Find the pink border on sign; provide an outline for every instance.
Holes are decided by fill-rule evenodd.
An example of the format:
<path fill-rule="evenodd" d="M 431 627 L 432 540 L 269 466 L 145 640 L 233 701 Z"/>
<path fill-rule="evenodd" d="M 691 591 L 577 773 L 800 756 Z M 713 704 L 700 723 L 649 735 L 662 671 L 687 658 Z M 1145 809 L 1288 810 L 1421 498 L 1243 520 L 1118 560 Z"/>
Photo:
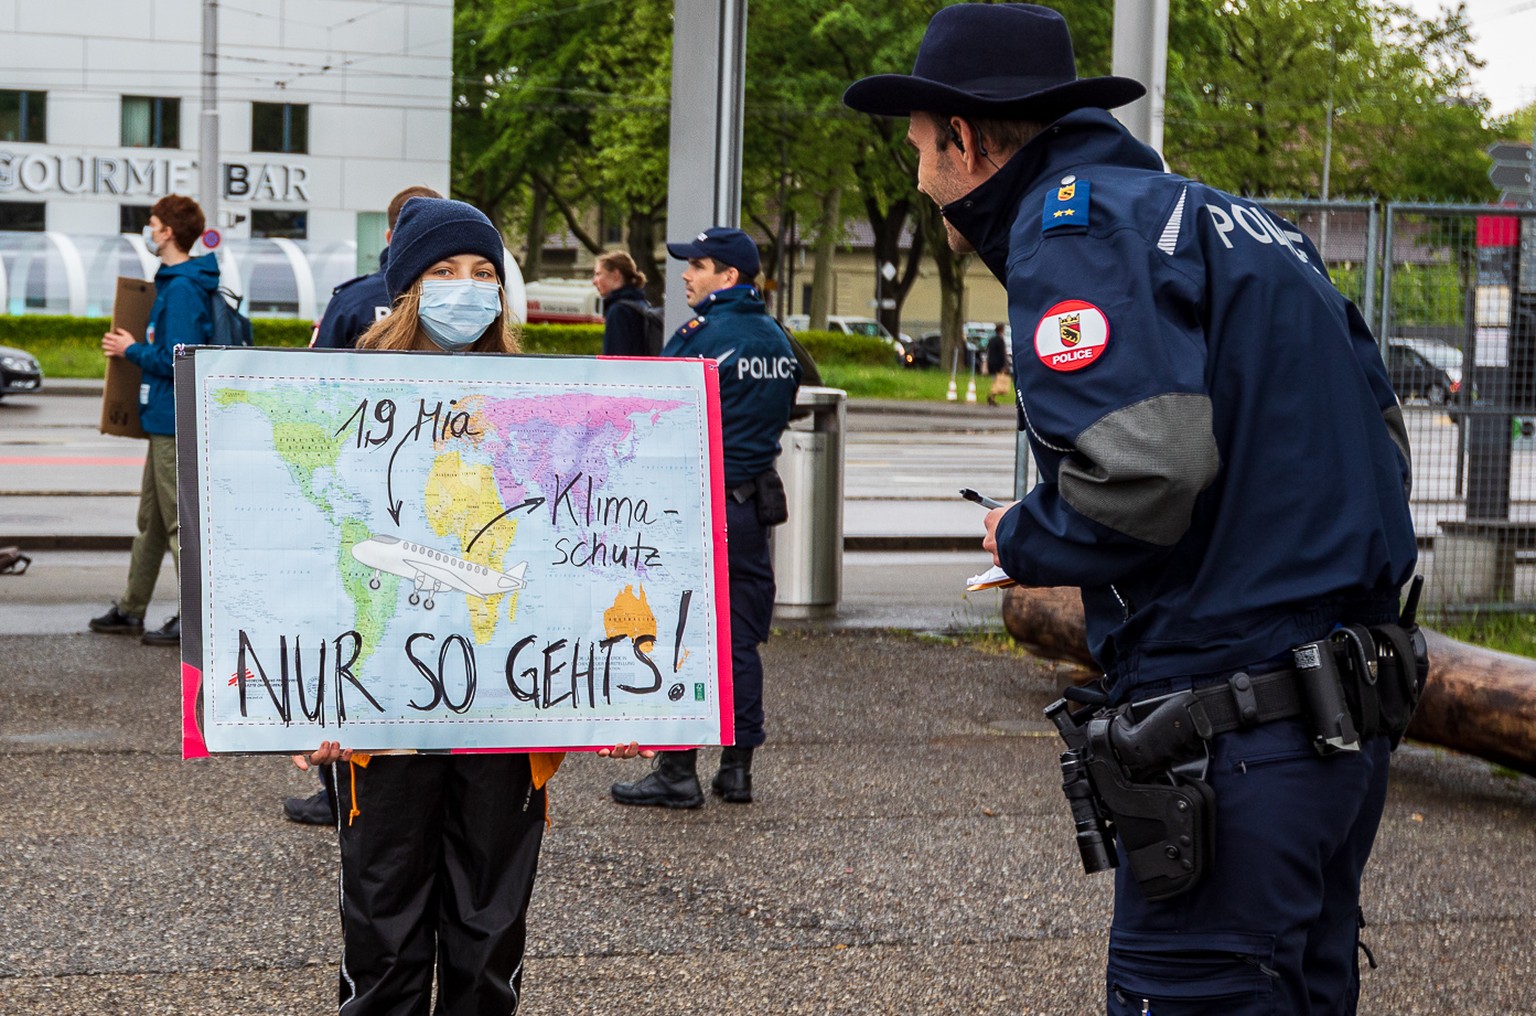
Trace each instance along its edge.
<path fill-rule="evenodd" d="M 204 736 L 196 723 L 196 702 L 201 689 L 202 673 L 190 663 L 182 661 L 182 686 L 183 728 L 182 741 L 183 759 L 204 758 L 211 757 Z"/>
<path fill-rule="evenodd" d="M 711 521 L 715 583 L 716 624 L 718 637 L 720 726 L 721 744 L 734 745 L 734 694 L 731 643 L 725 495 L 723 484 L 723 443 L 719 393 L 718 362 L 711 360 L 703 360 L 704 382 L 707 399 L 708 423 Z"/>

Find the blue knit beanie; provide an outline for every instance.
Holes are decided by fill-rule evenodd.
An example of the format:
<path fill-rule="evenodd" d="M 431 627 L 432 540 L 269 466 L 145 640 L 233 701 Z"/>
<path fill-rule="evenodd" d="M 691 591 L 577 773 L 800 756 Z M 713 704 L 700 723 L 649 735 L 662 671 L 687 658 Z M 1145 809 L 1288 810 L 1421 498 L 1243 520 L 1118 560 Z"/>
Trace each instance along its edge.
<path fill-rule="evenodd" d="M 386 286 L 391 300 L 408 290 L 427 269 L 440 260 L 462 254 L 478 254 L 493 263 L 499 282 L 505 283 L 503 238 L 484 214 L 469 204 L 455 200 L 413 197 L 403 206 L 393 231 L 385 273 Z"/>

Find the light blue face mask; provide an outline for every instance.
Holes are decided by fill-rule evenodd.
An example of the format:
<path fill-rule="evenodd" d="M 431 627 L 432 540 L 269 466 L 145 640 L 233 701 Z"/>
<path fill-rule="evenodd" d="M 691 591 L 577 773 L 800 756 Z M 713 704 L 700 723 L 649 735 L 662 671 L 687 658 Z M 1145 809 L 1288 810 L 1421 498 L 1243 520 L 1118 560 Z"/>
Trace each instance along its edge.
<path fill-rule="evenodd" d="M 476 342 L 495 319 L 503 313 L 503 306 L 500 287 L 497 283 L 464 279 L 444 280 L 423 280 L 418 314 L 420 323 L 430 339 L 441 349 L 451 352 L 462 351 Z"/>
<path fill-rule="evenodd" d="M 142 228 L 141 233 L 144 242 L 150 254 L 154 255 L 158 255 L 159 251 L 159 246 L 154 239 L 154 230 L 152 226 L 147 225 Z"/>

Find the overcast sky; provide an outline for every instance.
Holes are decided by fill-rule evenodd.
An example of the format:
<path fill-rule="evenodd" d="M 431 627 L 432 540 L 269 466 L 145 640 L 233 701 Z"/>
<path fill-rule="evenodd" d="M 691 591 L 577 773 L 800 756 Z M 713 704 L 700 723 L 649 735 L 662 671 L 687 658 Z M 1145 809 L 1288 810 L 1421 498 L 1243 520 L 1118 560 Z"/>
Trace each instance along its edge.
<path fill-rule="evenodd" d="M 1472 27 L 1473 53 L 1487 64 L 1481 71 L 1474 72 L 1475 78 L 1483 93 L 1490 97 L 1495 115 L 1504 115 L 1536 100 L 1536 61 L 1532 46 L 1536 41 L 1536 0 L 1465 0 Z M 1431 16 L 1442 7 L 1454 6 L 1454 0 L 1410 0 L 1411 5 L 1425 16 Z"/>

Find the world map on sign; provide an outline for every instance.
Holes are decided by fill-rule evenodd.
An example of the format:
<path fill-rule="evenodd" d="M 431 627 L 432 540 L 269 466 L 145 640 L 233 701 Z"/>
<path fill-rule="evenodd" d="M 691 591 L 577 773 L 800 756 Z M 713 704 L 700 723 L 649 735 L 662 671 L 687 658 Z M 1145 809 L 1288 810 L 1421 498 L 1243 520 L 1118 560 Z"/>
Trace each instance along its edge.
<path fill-rule="evenodd" d="M 183 641 L 184 663 L 201 675 L 186 704 L 210 751 L 310 751 L 323 739 L 362 749 L 577 748 L 631 741 L 660 745 L 720 743 L 729 733 L 729 655 L 719 650 L 723 547 L 711 363 L 200 347 L 177 364 L 181 485 L 195 483 L 196 519 L 183 517 L 183 613 L 196 616 Z"/>

